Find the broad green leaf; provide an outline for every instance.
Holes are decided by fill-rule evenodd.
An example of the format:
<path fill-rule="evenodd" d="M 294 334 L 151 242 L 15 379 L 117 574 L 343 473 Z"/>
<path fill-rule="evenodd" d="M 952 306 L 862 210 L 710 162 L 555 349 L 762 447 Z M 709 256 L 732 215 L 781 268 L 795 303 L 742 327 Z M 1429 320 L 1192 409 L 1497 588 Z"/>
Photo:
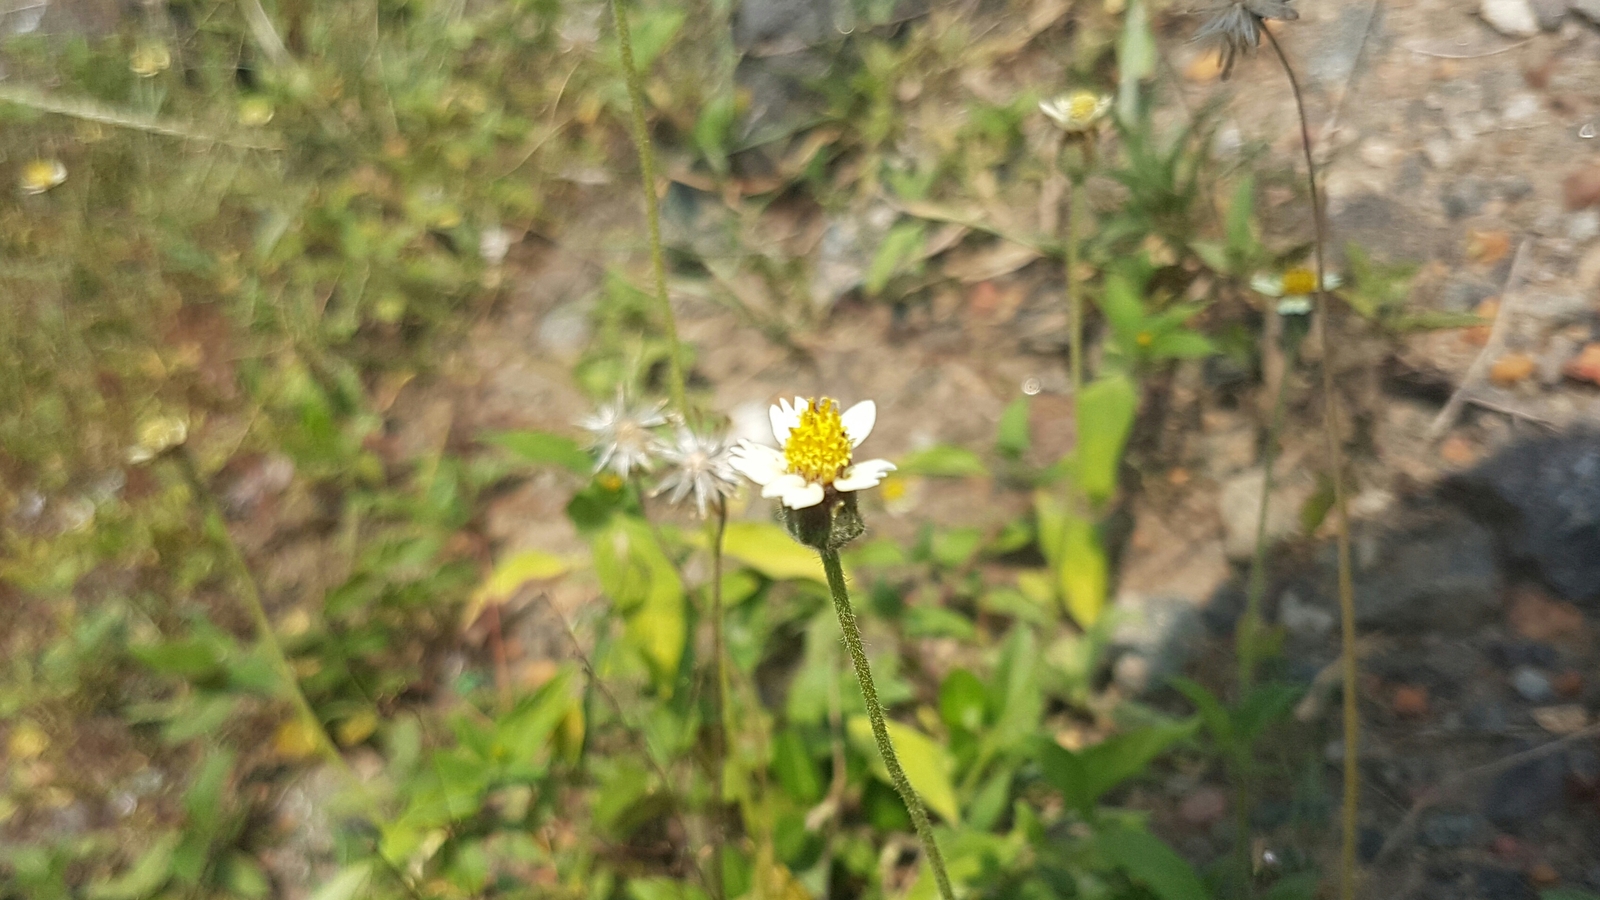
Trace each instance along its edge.
<path fill-rule="evenodd" d="M 1139 397 L 1137 387 L 1126 375 L 1112 374 L 1099 379 L 1084 388 L 1076 407 L 1077 435 L 1077 484 L 1092 501 L 1104 501 L 1114 493 L 1124 446 L 1133 424 Z"/>
<path fill-rule="evenodd" d="M 953 825 L 959 825 L 961 821 L 951 776 L 953 762 L 944 748 L 912 727 L 890 720 L 886 724 L 891 743 L 907 778 L 928 808 Z M 848 720 L 847 731 L 852 743 L 868 758 L 875 774 L 887 784 L 892 784 L 878 751 L 869 719 L 865 716 L 853 716 Z"/>
<path fill-rule="evenodd" d="M 1024 624 L 1013 627 L 1001 652 L 1000 660 L 989 691 L 989 721 L 993 723 L 986 737 L 998 750 L 1008 750 L 1037 731 L 1045 706 L 1038 676 L 1039 653 L 1033 630 Z"/>
<path fill-rule="evenodd" d="M 181 832 L 170 832 L 156 839 L 155 843 L 139 858 L 129 870 L 118 876 L 91 884 L 87 891 L 88 900 L 142 900 L 158 891 L 172 876 L 171 864 L 174 852 L 181 838 Z"/>
<path fill-rule="evenodd" d="M 151 646 L 134 647 L 130 650 L 136 658 L 155 671 L 191 679 L 201 678 L 219 673 L 226 654 L 226 649 L 216 641 L 200 637 L 192 637 L 167 642 Z"/>
<path fill-rule="evenodd" d="M 634 517 L 618 516 L 606 530 L 596 533 L 591 542 L 596 574 L 603 589 L 624 616 L 626 639 L 642 656 L 649 666 L 657 689 L 670 692 L 685 646 L 687 627 L 683 585 L 671 560 L 667 557 L 646 523 Z"/>
<path fill-rule="evenodd" d="M 370 878 L 371 870 L 371 861 L 364 861 L 345 868 L 324 884 L 312 894 L 310 900 L 353 900 L 362 893 Z"/>
<path fill-rule="evenodd" d="M 1026 395 L 1015 399 L 1003 409 L 998 428 L 996 446 L 1000 453 L 1013 458 L 1020 457 L 1027 452 L 1031 444 L 1030 429 L 1030 419 L 1031 405 Z"/>
<path fill-rule="evenodd" d="M 716 94 L 703 105 L 693 130 L 694 143 L 704 156 L 714 172 L 720 175 L 726 174 L 729 166 L 728 152 L 730 136 L 737 112 L 736 98 L 732 91 L 723 91 Z"/>
<path fill-rule="evenodd" d="M 628 17 L 632 23 L 631 34 L 635 65 L 643 77 L 652 66 L 656 59 L 677 37 L 688 15 L 682 8 L 665 7 L 641 10 Z"/>
<path fill-rule="evenodd" d="M 1127 274 L 1116 272 L 1107 276 L 1099 303 L 1101 310 L 1123 348 L 1124 352 L 1132 353 L 1137 351 L 1136 335 L 1145 327 L 1146 315 L 1140 287 Z"/>
<path fill-rule="evenodd" d="M 222 863 L 221 880 L 224 887 L 231 896 L 253 900 L 268 896 L 271 890 L 271 884 L 253 857 L 241 852 L 233 852 Z"/>
<path fill-rule="evenodd" d="M 981 458 L 973 451 L 945 444 L 938 444 L 908 454 L 896 462 L 898 474 L 940 477 L 959 477 L 988 475 L 988 470 Z"/>
<path fill-rule="evenodd" d="M 1287 875 L 1275 883 L 1261 896 L 1263 900 L 1316 900 L 1320 877 L 1314 872 L 1299 872 Z M 1600 900 L 1600 897 L 1579 891 L 1565 897 L 1548 894 L 1541 895 L 1540 900 Z M 1559 895 L 1565 892 L 1557 891 L 1554 895 Z"/>
<path fill-rule="evenodd" d="M 1116 735 L 1085 749 L 1079 754 L 1090 794 L 1096 800 L 1126 781 L 1142 773 L 1155 758 L 1176 742 L 1190 737 L 1198 725 L 1198 720 L 1191 719 L 1171 724 L 1141 727 Z"/>
<path fill-rule="evenodd" d="M 807 752 L 804 741 L 799 732 L 792 728 L 786 728 L 776 735 L 773 748 L 773 768 L 784 791 L 792 800 L 801 804 L 814 804 L 822 797 L 822 780 L 816 764 Z"/>
<path fill-rule="evenodd" d="M 1098 620 L 1104 609 L 1109 587 L 1109 567 L 1097 531 L 1089 521 L 1077 516 L 1067 516 L 1063 522 L 1057 575 L 1060 594 L 1068 612 L 1081 627 L 1089 628 Z"/>
<path fill-rule="evenodd" d="M 496 433 L 483 437 L 485 442 L 502 448 L 533 464 L 559 466 L 580 475 L 588 475 L 594 470 L 594 460 L 589 454 L 583 451 L 572 438 L 544 431 L 522 430 Z"/>
<path fill-rule="evenodd" d="M 890 229 L 870 264 L 864 279 L 864 289 L 869 296 L 879 295 L 894 276 L 904 270 L 911 268 L 921 255 L 925 232 L 925 224 L 919 221 L 908 220 L 898 223 Z"/>
<path fill-rule="evenodd" d="M 970 562 L 982 544 L 984 536 L 980 529 L 971 527 L 957 527 L 935 532 L 932 537 L 931 548 L 933 560 L 942 566 L 952 569 L 960 568 Z"/>
<path fill-rule="evenodd" d="M 627 886 L 627 894 L 630 900 L 705 900 L 706 894 L 697 886 L 663 875 L 629 879 Z"/>
<path fill-rule="evenodd" d="M 941 717 L 947 727 L 953 730 L 960 729 L 977 733 L 984 725 L 987 692 L 982 682 L 967 669 L 957 668 L 949 673 L 940 688 L 939 703 Z"/>
<path fill-rule="evenodd" d="M 1047 782 L 1060 791 L 1066 803 L 1081 815 L 1087 818 L 1092 816 L 1095 798 L 1089 790 L 1089 781 L 1080 755 L 1061 747 L 1051 739 L 1040 736 L 1034 756 Z"/>
<path fill-rule="evenodd" d="M 767 522 L 730 522 L 726 527 L 723 544 L 724 554 L 749 566 L 771 580 L 806 579 L 826 584 L 826 577 L 817 553 L 794 540 L 781 526 Z"/>
<path fill-rule="evenodd" d="M 564 574 L 573 567 L 568 560 L 540 550 L 531 549 L 515 553 L 499 561 L 490 574 L 472 595 L 462 621 L 469 623 L 475 620 L 486 605 L 506 602 L 526 583 L 552 579 Z"/>
<path fill-rule="evenodd" d="M 1210 900 L 1211 896 L 1191 865 L 1161 840 L 1144 829 L 1124 826 L 1106 829 L 1097 834 L 1097 844 L 1108 857 L 1132 879 L 1145 885 L 1161 900 Z"/>
<path fill-rule="evenodd" d="M 1154 338 L 1149 348 L 1149 355 L 1156 359 L 1200 359 L 1213 355 L 1216 351 L 1215 345 L 1205 336 L 1194 331 L 1183 329 L 1160 334 Z"/>
<path fill-rule="evenodd" d="M 211 832 L 221 812 L 222 794 L 234 761 L 234 753 L 230 750 L 214 748 L 208 752 L 184 797 L 184 805 L 189 817 L 186 823 L 188 829 L 203 832 Z"/>
<path fill-rule="evenodd" d="M 1202 721 L 1216 743 L 1226 753 L 1232 753 L 1236 744 L 1232 716 L 1213 693 L 1198 683 L 1184 677 L 1173 677 L 1169 683 L 1195 705 Z"/>

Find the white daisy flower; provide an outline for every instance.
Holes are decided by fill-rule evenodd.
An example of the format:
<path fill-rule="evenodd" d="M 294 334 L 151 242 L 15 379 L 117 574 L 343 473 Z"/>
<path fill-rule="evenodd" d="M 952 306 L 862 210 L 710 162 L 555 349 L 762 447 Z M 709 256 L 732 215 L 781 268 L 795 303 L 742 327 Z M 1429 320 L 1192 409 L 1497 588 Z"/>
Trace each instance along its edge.
<path fill-rule="evenodd" d="M 1065 132 L 1072 133 L 1087 132 L 1097 125 L 1110 108 L 1113 99 L 1108 95 L 1097 94 L 1086 90 L 1079 90 L 1039 103 L 1040 110 Z"/>
<path fill-rule="evenodd" d="M 704 519 L 708 500 L 722 500 L 734 493 L 739 483 L 730 459 L 730 449 L 726 441 L 720 437 L 699 435 L 688 429 L 680 427 L 672 441 L 660 441 L 655 446 L 656 454 L 670 469 L 653 492 L 652 497 L 667 493 L 669 502 L 677 505 L 692 494 L 699 516 Z"/>
<path fill-rule="evenodd" d="M 620 390 L 616 402 L 599 408 L 594 414 L 580 421 L 579 425 L 591 433 L 590 449 L 597 453 L 596 473 L 608 469 L 624 479 L 637 471 L 651 471 L 654 462 L 653 457 L 656 441 L 650 430 L 665 424 L 664 404 L 660 402 L 642 406 L 629 406 Z"/>
<path fill-rule="evenodd" d="M 1303 315 L 1311 313 L 1313 295 L 1316 291 L 1317 279 L 1313 271 L 1303 267 L 1290 268 L 1281 274 L 1259 273 L 1252 280 L 1251 285 L 1254 290 L 1265 295 L 1278 298 L 1277 312 L 1282 315 Z M 1341 287 L 1342 281 L 1338 273 L 1328 272 L 1323 279 L 1323 290 L 1330 291 Z"/>
<path fill-rule="evenodd" d="M 793 406 L 785 399 L 769 409 L 773 433 L 780 450 L 743 440 L 733 451 L 730 462 L 735 469 L 762 487 L 762 497 L 779 499 L 789 509 L 802 509 L 820 505 L 828 493 L 853 492 L 876 486 L 895 466 L 883 458 L 854 462 L 852 452 L 871 433 L 877 412 L 873 401 L 863 401 L 840 413 L 838 404 L 830 398 L 808 399 L 795 397 Z"/>

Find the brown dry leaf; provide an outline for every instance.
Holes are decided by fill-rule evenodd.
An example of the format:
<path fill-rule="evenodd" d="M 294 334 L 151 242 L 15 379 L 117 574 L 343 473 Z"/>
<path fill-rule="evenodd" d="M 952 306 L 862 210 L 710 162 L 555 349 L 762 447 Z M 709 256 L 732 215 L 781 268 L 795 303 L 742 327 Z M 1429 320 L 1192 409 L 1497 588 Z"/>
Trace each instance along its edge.
<path fill-rule="evenodd" d="M 1524 586 L 1516 591 L 1507 614 L 1509 624 L 1518 635 L 1527 640 L 1548 643 L 1573 641 L 1587 636 L 1585 616 L 1575 605 L 1554 599 L 1537 588 Z"/>
<path fill-rule="evenodd" d="M 1040 253 L 1036 249 L 1005 241 L 999 241 L 988 246 L 957 256 L 944 266 L 944 274 L 967 284 L 986 281 L 1017 271 L 1040 257 Z"/>
<path fill-rule="evenodd" d="M 1590 343 L 1585 346 L 1575 358 L 1566 363 L 1563 369 L 1563 374 L 1568 378 L 1600 384 L 1600 343 Z"/>
<path fill-rule="evenodd" d="M 1581 704 L 1562 704 L 1536 708 L 1531 711 L 1532 717 L 1539 726 L 1554 735 L 1561 736 L 1573 734 L 1585 728 L 1588 723 L 1587 712 Z"/>
<path fill-rule="evenodd" d="M 1452 466 L 1461 467 L 1469 466 L 1477 461 L 1480 455 L 1480 449 L 1465 438 L 1458 435 L 1452 435 L 1440 444 L 1439 451 L 1440 457 Z"/>
<path fill-rule="evenodd" d="M 1488 231 L 1470 230 L 1467 237 L 1466 256 L 1474 262 L 1485 265 L 1493 265 L 1506 257 L 1510 250 L 1510 235 L 1504 231 Z"/>
<path fill-rule="evenodd" d="M 1563 181 L 1563 193 L 1565 205 L 1568 210 L 1580 210 L 1600 203 L 1600 165 L 1591 164 L 1568 175 Z"/>
<path fill-rule="evenodd" d="M 1216 48 L 1204 50 L 1183 68 L 1183 77 L 1188 81 L 1199 84 L 1209 84 L 1219 79 L 1223 69 L 1223 59 L 1220 49 Z"/>
<path fill-rule="evenodd" d="M 1527 379 L 1536 370 L 1536 362 L 1530 356 L 1520 353 L 1512 353 L 1499 358 L 1492 366 L 1489 374 L 1491 381 L 1497 385 L 1505 387 L 1513 386 Z"/>

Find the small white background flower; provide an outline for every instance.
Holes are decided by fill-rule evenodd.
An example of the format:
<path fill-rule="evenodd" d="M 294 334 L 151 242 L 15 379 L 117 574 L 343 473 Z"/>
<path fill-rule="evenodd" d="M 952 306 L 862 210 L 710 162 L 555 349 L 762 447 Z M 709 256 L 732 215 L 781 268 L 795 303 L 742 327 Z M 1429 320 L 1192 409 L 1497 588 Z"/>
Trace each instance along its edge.
<path fill-rule="evenodd" d="M 796 397 L 792 405 L 785 399 L 769 409 L 770 424 L 779 449 L 744 441 L 734 450 L 731 462 L 735 469 L 762 487 L 762 497 L 777 498 L 788 508 L 799 509 L 820 505 L 829 491 L 852 492 L 876 486 L 895 466 L 884 458 L 854 462 L 853 451 L 870 435 L 876 419 L 875 403 L 863 400 L 841 413 L 836 402 L 827 398 L 812 400 Z"/>

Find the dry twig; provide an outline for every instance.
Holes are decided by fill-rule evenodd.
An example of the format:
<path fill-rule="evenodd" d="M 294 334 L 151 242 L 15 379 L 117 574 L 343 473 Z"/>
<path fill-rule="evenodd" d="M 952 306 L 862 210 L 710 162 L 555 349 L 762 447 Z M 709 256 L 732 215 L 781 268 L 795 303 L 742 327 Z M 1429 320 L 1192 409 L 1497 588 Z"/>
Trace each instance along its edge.
<path fill-rule="evenodd" d="M 1515 295 L 1514 291 L 1532 242 L 1528 237 L 1518 247 L 1500 294 L 1499 306 L 1487 340 L 1459 385 L 1428 429 L 1427 438 L 1430 442 L 1438 440 L 1454 423 L 1463 404 L 1468 401 L 1470 395 L 1483 381 L 1494 359 L 1499 356 L 1504 347 L 1506 332 L 1512 317 Z"/>

